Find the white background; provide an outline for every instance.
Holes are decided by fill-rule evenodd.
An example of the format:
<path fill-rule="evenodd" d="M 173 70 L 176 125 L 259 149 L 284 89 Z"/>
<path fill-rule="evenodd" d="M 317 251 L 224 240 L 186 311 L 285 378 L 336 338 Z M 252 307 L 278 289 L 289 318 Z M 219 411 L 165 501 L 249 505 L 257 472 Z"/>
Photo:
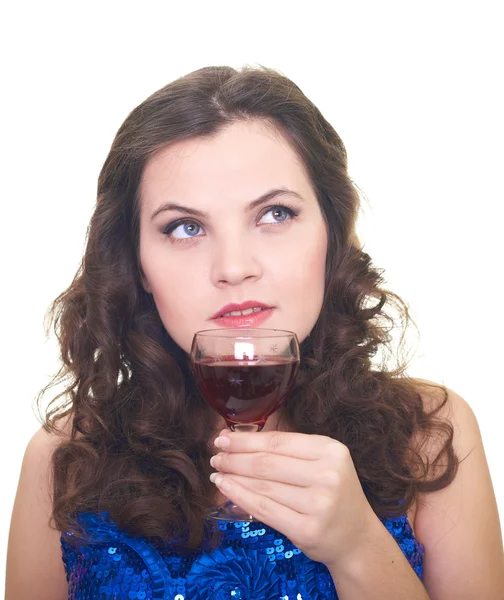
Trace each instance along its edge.
<path fill-rule="evenodd" d="M 2 484 L 0 522 L 0 565 L 4 565 L 10 515 L 24 448 L 39 425 L 32 410 L 33 399 L 58 366 L 55 339 L 45 340 L 43 322 L 46 307 L 71 281 L 83 251 L 86 228 L 95 199 L 97 176 L 118 127 L 132 109 L 154 91 L 183 74 L 203 66 L 260 64 L 278 69 L 293 80 L 314 101 L 342 137 L 349 154 L 350 174 L 366 197 L 358 233 L 377 266 L 384 268 L 388 287 L 407 300 L 420 331 L 420 339 L 412 338 L 416 352 L 409 373 L 446 384 L 464 397 L 474 409 L 481 429 L 501 514 L 504 510 L 504 472 L 501 465 L 502 347 L 503 331 L 501 302 L 503 189 L 502 178 L 504 128 L 502 80 L 504 51 L 499 2 L 345 2 L 312 2 L 298 6 L 293 2 L 256 2 L 223 2 L 160 2 L 12 3 L 2 18 L 1 202 L 2 342 Z"/>

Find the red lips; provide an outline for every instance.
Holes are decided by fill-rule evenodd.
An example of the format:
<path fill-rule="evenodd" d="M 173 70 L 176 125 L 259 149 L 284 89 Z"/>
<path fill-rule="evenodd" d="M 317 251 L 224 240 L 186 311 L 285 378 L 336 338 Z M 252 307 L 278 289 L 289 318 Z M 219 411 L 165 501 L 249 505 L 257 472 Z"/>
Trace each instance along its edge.
<path fill-rule="evenodd" d="M 223 307 L 215 314 L 211 318 L 211 320 L 221 317 L 225 314 L 236 311 L 241 311 L 246 310 L 252 308 L 257 308 L 268 309 L 273 307 L 257 301 L 251 301 L 247 301 L 241 304 L 231 303 Z"/>

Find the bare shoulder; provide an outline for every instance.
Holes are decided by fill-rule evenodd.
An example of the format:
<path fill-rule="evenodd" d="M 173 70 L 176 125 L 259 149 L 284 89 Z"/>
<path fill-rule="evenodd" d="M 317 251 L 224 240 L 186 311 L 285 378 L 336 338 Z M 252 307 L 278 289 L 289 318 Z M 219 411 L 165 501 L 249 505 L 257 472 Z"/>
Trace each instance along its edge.
<path fill-rule="evenodd" d="M 52 504 L 52 476 L 51 461 L 54 450 L 59 444 L 70 436 L 72 424 L 70 417 L 65 417 L 59 423 L 59 432 L 50 433 L 41 428 L 33 435 L 27 445 L 23 458 L 21 470 L 11 518 L 7 553 L 6 600 L 61 600 L 68 598 L 68 587 L 61 555 L 60 534 L 51 524 Z"/>
<path fill-rule="evenodd" d="M 446 388 L 446 394 L 433 382 L 417 379 L 425 410 L 429 413 L 436 410 L 436 416 L 449 422 L 453 428 L 453 448 L 460 462 L 457 473 L 451 484 L 439 491 L 420 495 L 415 522 L 415 531 L 419 541 L 425 545 L 424 581 L 429 597 L 438 600 L 453 598 L 484 598 L 490 600 L 497 599 L 504 588 L 504 559 L 501 530 L 497 505 L 480 430 L 475 414 L 468 401 L 451 389 Z M 436 456 L 441 442 L 434 437 L 425 447 L 431 459 Z"/>
<path fill-rule="evenodd" d="M 40 427 L 34 434 L 29 441 L 25 452 L 25 456 L 32 448 L 37 448 L 37 450 L 52 454 L 55 448 L 63 441 L 70 439 L 72 428 L 73 419 L 71 415 L 64 416 L 57 423 L 57 430 L 53 432 L 46 431 L 43 427 Z"/>

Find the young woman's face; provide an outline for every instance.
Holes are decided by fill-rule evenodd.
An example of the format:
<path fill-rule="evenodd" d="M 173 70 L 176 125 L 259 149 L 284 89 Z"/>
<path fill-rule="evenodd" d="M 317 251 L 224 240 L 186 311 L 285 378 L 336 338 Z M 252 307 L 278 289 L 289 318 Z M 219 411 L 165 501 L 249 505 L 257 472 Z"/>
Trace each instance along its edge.
<path fill-rule="evenodd" d="M 163 324 L 176 343 L 186 352 L 190 351 L 193 336 L 197 330 L 230 327 L 260 327 L 295 331 L 301 343 L 316 323 L 323 302 L 327 240 L 326 226 L 305 168 L 284 138 L 261 122 L 237 122 L 210 139 L 197 138 L 172 144 L 151 158 L 145 167 L 140 187 L 140 257 L 146 291 L 152 294 Z M 234 308 L 226 305 L 244 303 L 249 307 L 270 307 L 262 312 L 219 318 L 213 317 Z M 266 193 L 269 197 L 259 201 Z"/>

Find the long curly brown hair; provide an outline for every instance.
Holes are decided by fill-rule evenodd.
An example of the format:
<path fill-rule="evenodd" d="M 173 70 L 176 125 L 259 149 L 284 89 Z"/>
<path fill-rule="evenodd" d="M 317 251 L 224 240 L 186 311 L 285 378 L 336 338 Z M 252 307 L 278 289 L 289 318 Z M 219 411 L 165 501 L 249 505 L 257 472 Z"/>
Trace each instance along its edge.
<path fill-rule="evenodd" d="M 206 540 L 209 527 L 204 515 L 215 489 L 209 480 L 213 413 L 196 391 L 186 355 L 165 330 L 151 295 L 144 291 L 139 256 L 139 183 L 146 163 L 158 150 L 183 139 L 212 135 L 236 121 L 257 118 L 280 129 L 304 162 L 328 226 L 325 296 L 320 316 L 310 336 L 301 343 L 302 358 L 298 381 L 282 412 L 282 420 L 291 431 L 327 435 L 347 445 L 369 502 L 378 516 L 405 514 L 419 493 L 443 489 L 454 479 L 459 462 L 453 451 L 453 427 L 436 414 L 449 397 L 444 386 L 432 386 L 443 393 L 433 411 L 426 410 L 417 381 L 406 375 L 402 351 L 406 328 L 412 321 L 406 304 L 397 295 L 383 288 L 382 271 L 374 267 L 369 255 L 360 249 L 354 233 L 359 206 L 359 192 L 347 173 L 347 152 L 338 134 L 298 86 L 277 71 L 262 67 L 207 67 L 180 78 L 154 93 L 131 112 L 117 133 L 99 176 L 96 207 L 89 226 L 84 259 L 70 287 L 53 302 L 49 315 L 61 347 L 62 368 L 39 394 L 37 404 L 54 385 L 64 385 L 44 410 L 43 427 L 50 433 L 60 433 L 59 421 L 65 416 L 71 423 L 71 434 L 58 445 L 53 455 L 53 520 L 58 531 L 74 533 L 73 540 L 83 539 L 76 517 L 83 511 L 106 511 L 127 532 L 164 543 L 177 538 L 182 548 L 193 549 Z M 441 439 L 436 456 L 430 460 L 422 453 L 422 439 Z M 403 332 L 397 352 L 393 343 L 395 331 Z"/>

